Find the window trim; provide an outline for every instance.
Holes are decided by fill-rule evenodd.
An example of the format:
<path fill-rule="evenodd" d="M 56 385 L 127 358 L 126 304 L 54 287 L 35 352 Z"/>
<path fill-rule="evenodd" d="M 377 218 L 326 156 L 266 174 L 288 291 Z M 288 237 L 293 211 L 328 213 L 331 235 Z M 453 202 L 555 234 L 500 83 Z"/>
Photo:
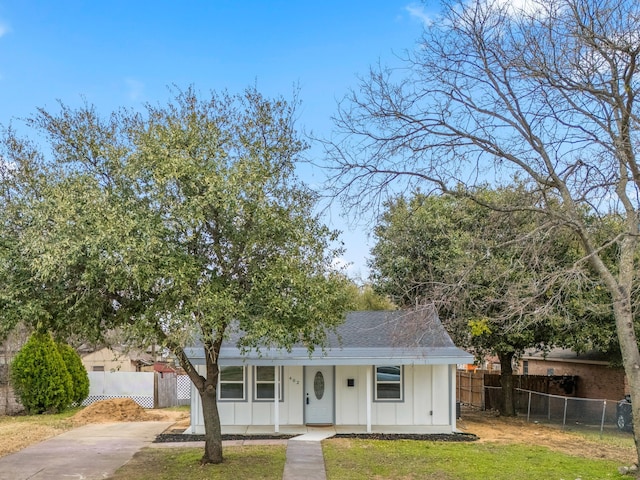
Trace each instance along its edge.
<path fill-rule="evenodd" d="M 257 394 L 258 392 L 257 384 L 274 384 L 276 380 L 272 381 L 258 381 L 257 369 L 265 366 L 259 366 L 255 365 L 252 372 L 253 374 L 253 401 L 263 403 L 263 402 L 270 403 L 274 403 L 274 398 L 258 398 Z M 279 399 L 277 400 L 281 403 L 284 402 L 283 378 L 284 372 L 284 366 L 266 366 L 273 368 L 279 368 L 279 378 L 278 393 Z"/>
<path fill-rule="evenodd" d="M 373 401 L 383 403 L 404 403 L 404 365 L 373 365 Z M 378 381 L 378 368 L 382 367 L 398 367 L 400 372 L 400 379 L 397 381 Z M 378 384 L 399 384 L 399 398 L 378 398 Z"/>
<path fill-rule="evenodd" d="M 217 400 L 220 402 L 247 402 L 247 371 L 246 366 L 242 365 L 225 365 L 219 367 L 218 381 L 217 390 Z M 243 397 L 241 398 L 238 397 L 234 398 L 222 398 L 221 395 L 222 387 L 221 389 L 223 383 L 228 384 L 243 384 Z M 242 381 L 222 381 L 222 370 L 228 367 L 238 367 L 242 368 L 242 374 L 243 376 Z"/>

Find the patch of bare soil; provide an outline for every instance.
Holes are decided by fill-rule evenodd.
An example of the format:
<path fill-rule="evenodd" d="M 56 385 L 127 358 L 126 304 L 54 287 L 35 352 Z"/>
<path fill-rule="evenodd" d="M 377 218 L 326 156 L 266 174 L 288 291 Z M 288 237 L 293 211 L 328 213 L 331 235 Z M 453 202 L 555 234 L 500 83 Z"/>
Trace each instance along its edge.
<path fill-rule="evenodd" d="M 457 427 L 463 432 L 473 434 L 479 437 L 479 442 L 487 442 L 505 444 L 519 443 L 523 444 L 544 446 L 566 454 L 590 458 L 598 458 L 615 460 L 630 465 L 636 462 L 635 452 L 633 447 L 616 446 L 594 440 L 590 440 L 578 434 L 563 431 L 554 427 L 527 422 L 523 419 L 515 417 L 501 417 L 496 412 L 476 411 L 471 410 L 462 412 L 462 418 L 457 421 Z"/>
<path fill-rule="evenodd" d="M 188 413 L 182 412 L 163 410 L 146 410 L 141 407 L 133 400 L 129 398 L 120 398 L 95 402 L 85 408 L 72 417 L 74 424 L 78 425 L 92 423 L 125 422 L 150 421 L 182 421 L 186 418 L 188 423 Z"/>
<path fill-rule="evenodd" d="M 57 435 L 71 428 L 70 425 L 52 425 L 26 424 L 14 422 L 12 417 L 4 417 L 0 423 L 0 457 L 16 452 L 32 444 L 39 442 Z"/>

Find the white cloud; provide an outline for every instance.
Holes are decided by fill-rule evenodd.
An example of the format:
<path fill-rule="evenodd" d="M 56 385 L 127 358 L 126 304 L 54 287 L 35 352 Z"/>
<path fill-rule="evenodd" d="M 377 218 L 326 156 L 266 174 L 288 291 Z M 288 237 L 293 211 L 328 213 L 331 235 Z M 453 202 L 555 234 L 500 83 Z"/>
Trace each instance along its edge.
<path fill-rule="evenodd" d="M 332 270 L 345 273 L 344 272 L 348 270 L 352 265 L 349 261 L 342 257 L 337 257 L 332 260 L 331 267 Z"/>
<path fill-rule="evenodd" d="M 17 169 L 17 165 L 13 162 L 6 161 L 1 155 L 0 158 L 0 179 L 5 179 L 12 175 Z"/>
<path fill-rule="evenodd" d="M 528 16 L 546 16 L 548 13 L 541 2 L 538 0 L 491 0 L 490 4 L 497 8 L 504 8 L 507 14 L 511 16 L 527 15 Z"/>
<path fill-rule="evenodd" d="M 127 87 L 129 99 L 133 101 L 138 101 L 142 99 L 144 94 L 144 83 L 133 78 L 125 78 L 125 83 Z"/>
<path fill-rule="evenodd" d="M 409 13 L 411 17 L 416 18 L 426 26 L 427 26 L 433 23 L 433 19 L 425 10 L 424 5 L 417 4 L 415 3 L 411 3 L 404 8 Z"/>
<path fill-rule="evenodd" d="M 10 27 L 5 23 L 0 21 L 0 37 L 2 37 L 8 33 L 10 32 Z"/>

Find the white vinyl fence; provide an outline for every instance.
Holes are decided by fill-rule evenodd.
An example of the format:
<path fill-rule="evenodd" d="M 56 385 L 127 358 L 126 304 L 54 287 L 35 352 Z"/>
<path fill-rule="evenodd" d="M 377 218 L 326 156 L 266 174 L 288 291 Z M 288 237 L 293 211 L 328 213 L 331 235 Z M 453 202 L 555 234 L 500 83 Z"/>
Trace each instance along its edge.
<path fill-rule="evenodd" d="M 143 408 L 154 408 L 154 372 L 89 372 L 90 389 L 88 398 L 83 403 L 84 407 L 96 401 L 118 398 L 131 398 Z"/>
<path fill-rule="evenodd" d="M 191 385 L 192 383 L 188 375 L 177 375 L 177 405 L 190 405 L 191 399 Z"/>
<path fill-rule="evenodd" d="M 82 405 L 86 406 L 97 401 L 118 398 L 130 398 L 143 408 L 161 408 L 173 406 L 190 404 L 190 381 L 187 376 L 173 373 L 143 372 L 88 372 L 90 387 L 89 395 Z"/>

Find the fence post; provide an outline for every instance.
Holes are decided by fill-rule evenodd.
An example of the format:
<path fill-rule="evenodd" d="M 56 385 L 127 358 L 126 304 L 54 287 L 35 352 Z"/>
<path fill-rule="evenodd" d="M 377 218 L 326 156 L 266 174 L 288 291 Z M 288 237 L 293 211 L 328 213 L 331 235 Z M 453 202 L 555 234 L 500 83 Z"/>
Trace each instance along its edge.
<path fill-rule="evenodd" d="M 563 424 L 563 430 L 565 429 L 566 421 L 567 407 L 568 399 L 569 398 L 565 397 L 564 407 Z"/>
<path fill-rule="evenodd" d="M 600 438 L 602 439 L 603 433 L 604 424 L 606 412 L 607 401 L 605 398 L 603 401 L 603 406 L 601 422 L 600 434 Z"/>
<path fill-rule="evenodd" d="M 153 397 L 154 395 L 153 404 L 153 408 L 156 409 L 159 407 L 159 389 L 158 380 L 159 372 L 154 372 L 153 378 L 154 380 L 154 392 Z"/>
<path fill-rule="evenodd" d="M 530 420 L 530 416 L 531 402 L 532 393 L 530 390 L 528 393 L 528 399 L 527 418 L 527 422 L 528 424 Z"/>

